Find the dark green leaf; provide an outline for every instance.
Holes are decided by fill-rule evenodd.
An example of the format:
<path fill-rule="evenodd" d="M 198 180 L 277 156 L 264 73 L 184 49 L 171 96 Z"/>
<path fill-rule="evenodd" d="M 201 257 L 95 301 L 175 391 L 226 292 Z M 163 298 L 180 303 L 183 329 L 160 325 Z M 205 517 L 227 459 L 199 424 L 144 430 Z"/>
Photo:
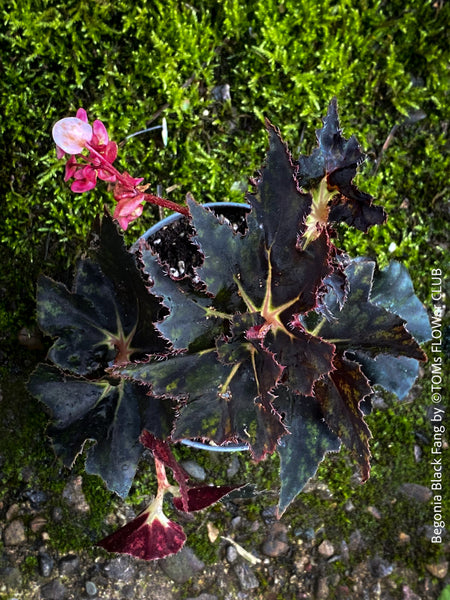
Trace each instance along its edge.
<path fill-rule="evenodd" d="M 221 319 L 214 316 L 211 298 L 197 291 L 185 281 L 173 281 L 160 265 L 156 257 L 148 250 L 143 250 L 142 259 L 145 270 L 150 276 L 153 282 L 152 292 L 161 298 L 169 313 L 157 326 L 158 330 L 171 342 L 175 350 L 188 349 L 197 351 L 214 346 L 215 337 L 221 333 Z"/>
<path fill-rule="evenodd" d="M 136 356 L 165 351 L 167 346 L 153 325 L 164 313 L 164 309 L 155 296 L 149 292 L 148 285 L 144 280 L 134 256 L 128 253 L 110 216 L 106 214 L 102 222 L 97 224 L 90 253 L 92 257 L 81 260 L 77 267 L 73 292 L 69 291 L 65 286 L 46 277 L 41 277 L 38 284 L 37 301 L 39 324 L 45 333 L 57 339 L 50 350 L 49 358 L 61 368 L 83 375 L 94 373 L 107 367 L 112 359 L 120 362 Z"/>
<path fill-rule="evenodd" d="M 426 360 L 425 355 L 418 344 L 405 328 L 405 321 L 396 315 L 379 306 L 372 303 L 369 298 L 373 277 L 374 263 L 367 259 L 354 259 L 346 269 L 350 291 L 341 311 L 338 307 L 338 300 L 332 290 L 324 296 L 324 303 L 337 319 L 329 321 L 324 320 L 314 332 L 317 336 L 319 332 L 322 338 L 335 344 L 341 352 L 348 350 L 365 352 L 371 356 L 382 354 L 402 355 L 419 360 Z"/>
<path fill-rule="evenodd" d="M 262 397 L 258 397 L 260 393 L 254 374 L 247 363 L 225 364 L 218 361 L 215 351 L 205 351 L 200 353 L 179 355 L 166 360 L 132 365 L 118 369 L 119 374 L 151 385 L 153 393 L 158 396 L 170 396 L 186 400 L 180 408 L 173 436 L 174 440 L 199 438 L 213 441 L 218 444 L 239 440 L 250 445 L 253 454 L 256 459 L 262 458 L 266 452 L 273 451 L 278 440 L 285 432 L 279 417 L 273 410 L 267 394 Z"/>
<path fill-rule="evenodd" d="M 370 298 L 371 302 L 388 310 L 396 314 L 406 321 L 405 326 L 411 335 L 420 343 L 426 342 L 431 339 L 431 327 L 427 312 L 424 306 L 420 301 L 415 294 L 411 278 L 406 268 L 400 263 L 392 260 L 386 268 L 375 273 Z"/>
<path fill-rule="evenodd" d="M 174 415 L 170 401 L 157 399 L 148 395 L 148 389 L 131 382 L 123 381 L 117 386 L 106 380 L 92 381 L 64 374 L 56 368 L 40 364 L 30 378 L 29 390 L 50 409 L 52 420 L 47 434 L 52 438 L 55 451 L 67 467 L 71 467 L 87 440 L 97 442 L 87 451 L 86 468 L 87 472 L 100 475 L 110 490 L 114 491 L 122 497 L 126 497 L 133 480 L 137 464 L 143 449 L 139 441 L 139 436 L 144 428 L 160 439 L 170 435 Z"/>
<path fill-rule="evenodd" d="M 394 357 L 390 355 L 381 354 L 373 358 L 362 352 L 355 352 L 355 359 L 361 366 L 363 372 L 369 380 L 372 385 L 380 385 L 390 392 L 395 394 L 401 401 L 408 395 L 414 382 L 419 374 L 419 363 L 416 359 L 404 357 Z"/>
<path fill-rule="evenodd" d="M 275 403 L 277 410 L 284 414 L 283 422 L 290 433 L 282 438 L 277 449 L 280 456 L 280 468 L 281 486 L 278 510 L 278 516 L 282 515 L 289 505 L 302 490 L 309 479 L 316 473 L 318 466 L 327 452 L 340 450 L 340 442 L 336 435 L 330 431 L 323 419 L 323 415 L 316 399 L 291 393 L 287 388 L 279 388 Z"/>
<path fill-rule="evenodd" d="M 371 435 L 359 406 L 362 399 L 372 392 L 371 388 L 359 365 L 340 356 L 335 356 L 333 364 L 335 368 L 328 376 L 316 382 L 314 389 L 315 396 L 319 401 L 326 422 L 331 429 L 351 451 L 360 465 L 363 481 L 368 479 L 370 471 L 370 460 L 369 441 Z"/>

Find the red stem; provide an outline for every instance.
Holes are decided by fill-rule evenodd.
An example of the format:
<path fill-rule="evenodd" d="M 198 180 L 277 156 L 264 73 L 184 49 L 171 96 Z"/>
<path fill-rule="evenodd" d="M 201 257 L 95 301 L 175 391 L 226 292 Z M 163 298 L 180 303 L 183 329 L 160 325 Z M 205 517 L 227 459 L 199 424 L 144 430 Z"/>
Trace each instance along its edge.
<path fill-rule="evenodd" d="M 130 184 L 122 174 L 106 159 L 96 150 L 89 143 L 85 143 L 85 147 L 98 158 L 103 168 L 115 176 L 125 187 L 129 188 Z M 183 207 L 169 200 L 150 194 L 145 193 L 145 201 L 155 204 L 174 211 L 187 216 L 190 214 L 188 207 Z"/>

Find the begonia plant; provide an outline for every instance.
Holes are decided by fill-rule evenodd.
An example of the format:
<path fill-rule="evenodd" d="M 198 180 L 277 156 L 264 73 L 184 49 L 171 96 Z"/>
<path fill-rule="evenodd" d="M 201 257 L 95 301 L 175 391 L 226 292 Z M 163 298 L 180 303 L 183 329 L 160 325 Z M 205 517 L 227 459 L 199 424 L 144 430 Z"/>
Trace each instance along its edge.
<path fill-rule="evenodd" d="M 255 462 L 277 451 L 280 457 L 280 491 L 277 513 L 280 518 L 317 469 L 325 454 L 345 444 L 359 466 L 362 482 L 370 476 L 370 432 L 364 418 L 377 383 L 404 399 L 417 377 L 419 362 L 427 359 L 419 344 L 431 337 L 427 313 L 415 294 L 407 270 L 397 261 L 380 271 L 373 260 L 363 257 L 351 258 L 334 244 L 336 224 L 343 223 L 365 231 L 387 219 L 384 210 L 354 184 L 354 177 L 364 157 L 355 137 L 342 137 L 334 98 L 317 134 L 318 146 L 310 156 L 292 157 L 278 130 L 268 121 L 269 148 L 264 166 L 251 180 L 242 210 L 245 225 L 238 230 L 188 195 L 185 207 L 147 193 L 147 185 L 112 166 L 118 151 L 100 120 L 90 125 L 82 108 L 75 118 L 61 119 L 53 129 L 59 157 L 67 153 L 66 180 L 72 179 L 73 192 L 93 190 L 99 178 L 109 183 L 117 204 L 112 218 L 108 210 L 96 220 L 88 249 L 77 265 L 72 290 L 43 275 L 38 282 L 37 305 L 40 328 L 54 339 L 45 364 L 39 364 L 29 383 L 30 391 L 50 409 L 51 421 L 48 432 L 58 457 L 70 468 L 88 440 L 95 442 L 87 450 L 86 471 L 101 476 L 110 490 L 125 498 L 130 490 L 141 455 L 146 448 L 154 458 L 157 480 L 157 494 L 143 514 L 98 543 L 109 551 L 127 553 L 145 559 L 158 559 L 178 551 L 186 541 L 182 528 L 163 514 L 166 495 L 180 512 L 202 510 L 241 486 L 192 486 L 170 448 L 184 440 L 200 440 L 219 447 L 232 443 L 245 444 Z M 174 274 L 161 254 L 143 240 L 128 251 L 120 231 L 141 214 L 146 201 L 176 210 L 185 221 L 191 249 L 197 260 L 190 272 Z M 173 482 L 169 483 L 166 467 L 172 472 Z"/>

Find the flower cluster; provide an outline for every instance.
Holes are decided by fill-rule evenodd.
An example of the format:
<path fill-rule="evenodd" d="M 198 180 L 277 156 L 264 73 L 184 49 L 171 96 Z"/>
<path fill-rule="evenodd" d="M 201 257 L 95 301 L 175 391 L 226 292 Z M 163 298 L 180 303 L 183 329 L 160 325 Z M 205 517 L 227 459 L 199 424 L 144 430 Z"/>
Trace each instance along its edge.
<path fill-rule="evenodd" d="M 167 200 L 146 192 L 150 184 L 142 185 L 143 178 L 134 178 L 126 172 L 120 173 L 112 164 L 117 158 L 118 148 L 116 142 L 110 140 L 104 124 L 99 120 L 95 120 L 91 126 L 88 121 L 87 114 L 83 108 L 79 108 L 75 117 L 69 117 L 60 120 L 54 125 L 52 133 L 57 149 L 57 158 L 63 158 L 66 153 L 70 155 L 65 167 L 65 182 L 73 179 L 71 190 L 78 193 L 89 191 L 95 188 L 98 178 L 111 184 L 114 198 L 117 202 L 114 213 L 114 217 L 125 231 L 129 224 L 142 214 L 145 202 L 156 204 L 187 215 L 187 209 Z M 83 153 L 86 149 L 88 154 Z"/>

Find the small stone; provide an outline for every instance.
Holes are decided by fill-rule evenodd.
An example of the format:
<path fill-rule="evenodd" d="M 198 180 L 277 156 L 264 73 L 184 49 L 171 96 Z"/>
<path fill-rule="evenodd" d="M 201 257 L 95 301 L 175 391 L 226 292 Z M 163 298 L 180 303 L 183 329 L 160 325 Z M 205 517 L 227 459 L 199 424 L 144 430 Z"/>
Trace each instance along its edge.
<path fill-rule="evenodd" d="M 402 589 L 403 593 L 403 599 L 401 600 L 421 600 L 421 597 L 416 594 L 406 585 L 404 585 Z"/>
<path fill-rule="evenodd" d="M 421 447 L 417 444 L 415 444 L 414 447 L 414 458 L 416 463 L 420 462 L 422 455 L 422 451 Z"/>
<path fill-rule="evenodd" d="M 49 577 L 53 570 L 54 565 L 54 561 L 52 557 L 48 554 L 43 552 L 39 555 L 38 562 L 40 575 L 44 577 Z"/>
<path fill-rule="evenodd" d="M 86 593 L 90 596 L 95 596 L 97 593 L 97 587 L 94 582 L 90 581 L 87 581 L 85 584 Z"/>
<path fill-rule="evenodd" d="M 123 555 L 112 559 L 108 561 L 104 567 L 105 575 L 110 579 L 117 580 L 121 580 L 127 582 L 131 581 L 134 577 L 136 572 L 136 565 L 133 561 L 131 557 L 127 555 Z"/>
<path fill-rule="evenodd" d="M 62 507 L 57 506 L 52 509 L 52 520 L 56 523 L 58 523 L 62 521 L 63 519 L 63 512 L 61 508 Z"/>
<path fill-rule="evenodd" d="M 435 577 L 439 579 L 441 579 L 445 578 L 448 572 L 449 564 L 448 560 L 443 562 L 435 564 L 429 564 L 425 565 L 429 573 Z"/>
<path fill-rule="evenodd" d="M 405 544 L 409 543 L 411 538 L 410 537 L 409 535 L 403 532 L 400 532 L 399 535 L 399 541 L 400 543 Z"/>
<path fill-rule="evenodd" d="M 331 557 L 334 553 L 334 547 L 330 541 L 328 540 L 323 540 L 321 544 L 319 545 L 318 550 L 319 553 L 326 558 L 327 558 Z"/>
<path fill-rule="evenodd" d="M 20 506 L 16 503 L 12 505 L 11 505 L 7 511 L 6 514 L 6 521 L 10 521 L 17 517 L 20 511 Z"/>
<path fill-rule="evenodd" d="M 41 516 L 37 516 L 31 521 L 30 526 L 31 529 L 33 533 L 37 533 L 42 529 L 44 528 L 47 523 L 46 519 L 45 518 Z"/>
<path fill-rule="evenodd" d="M 187 460 L 180 463 L 182 467 L 190 476 L 199 481 L 206 481 L 206 473 L 203 467 L 202 467 L 192 460 Z"/>
<path fill-rule="evenodd" d="M 203 562 L 199 560 L 191 548 L 184 546 L 178 553 L 163 559 L 159 560 L 158 564 L 166 575 L 176 583 L 181 584 L 185 583 L 198 572 L 202 570 L 205 566 Z"/>
<path fill-rule="evenodd" d="M 82 489 L 82 476 L 77 476 L 68 481 L 63 491 L 62 496 L 65 501 L 75 510 L 79 512 L 84 513 L 89 512 L 90 508 L 87 502 Z"/>
<path fill-rule="evenodd" d="M 344 508 L 346 512 L 351 512 L 355 509 L 355 505 L 350 501 L 352 500 L 349 500 L 345 503 Z"/>
<path fill-rule="evenodd" d="M 329 592 L 330 592 L 326 577 L 322 577 L 318 580 L 317 589 L 316 596 L 315 596 L 317 600 L 327 600 L 329 597 Z"/>
<path fill-rule="evenodd" d="M 264 543 L 262 547 L 262 551 L 266 556 L 273 557 L 277 557 L 287 553 L 289 549 L 289 545 L 284 541 L 280 540 L 282 539 L 268 537 Z"/>
<path fill-rule="evenodd" d="M 217 539 L 220 533 L 219 529 L 211 522 L 209 521 L 208 520 L 207 525 L 208 538 L 211 543 L 214 543 Z"/>
<path fill-rule="evenodd" d="M 226 550 L 226 556 L 227 560 L 230 564 L 236 561 L 238 555 L 237 551 L 235 547 L 231 545 L 229 545 Z"/>
<path fill-rule="evenodd" d="M 25 527 L 23 523 L 20 519 L 16 519 L 9 524 L 3 531 L 3 536 L 4 542 L 6 546 L 14 546 L 22 544 L 27 540 L 26 536 Z"/>
<path fill-rule="evenodd" d="M 350 536 L 350 537 L 348 545 L 349 550 L 351 553 L 355 553 L 360 547 L 362 540 L 362 536 L 360 530 L 356 529 Z"/>
<path fill-rule="evenodd" d="M 7 590 L 16 590 L 22 586 L 22 576 L 19 569 L 15 567 L 7 567 L 3 568 L 0 568 L 0 582 L 4 585 Z"/>
<path fill-rule="evenodd" d="M 431 499 L 432 495 L 432 491 L 428 488 L 424 486 L 418 484 L 412 483 L 403 483 L 399 488 L 399 492 L 400 492 L 409 498 L 416 500 L 419 502 L 426 503 Z"/>
<path fill-rule="evenodd" d="M 59 570 L 60 574 L 66 576 L 71 575 L 77 572 L 79 568 L 80 563 L 80 559 L 75 555 L 71 554 L 62 558 L 59 562 Z"/>
<path fill-rule="evenodd" d="M 367 512 L 372 515 L 372 516 L 378 520 L 381 519 L 381 513 L 373 506 L 368 506 L 367 508 Z"/>
<path fill-rule="evenodd" d="M 378 557 L 374 557 L 370 562 L 369 567 L 370 565 L 370 570 L 373 577 L 378 578 L 382 578 L 387 576 L 391 574 L 394 570 L 394 566 L 384 559 Z"/>
<path fill-rule="evenodd" d="M 57 579 L 56 579 L 45 585 L 40 588 L 40 595 L 43 600 L 64 600 L 67 598 L 68 592 L 67 588 Z"/>
<path fill-rule="evenodd" d="M 230 465 L 227 470 L 227 477 L 230 479 L 236 475 L 239 471 L 240 467 L 239 459 L 237 455 L 233 454 Z"/>
<path fill-rule="evenodd" d="M 349 549 L 347 544 L 345 540 L 342 540 L 341 543 L 341 559 L 346 562 L 349 560 Z"/>
<path fill-rule="evenodd" d="M 259 586 L 259 582 L 248 564 L 244 563 L 238 563 L 234 565 L 235 572 L 238 578 L 241 589 L 244 591 L 255 589 Z"/>
<path fill-rule="evenodd" d="M 25 492 L 24 495 L 30 502 L 32 509 L 40 509 L 41 505 L 47 501 L 48 497 L 44 491 L 40 490 L 36 490 L 32 489 Z"/>

